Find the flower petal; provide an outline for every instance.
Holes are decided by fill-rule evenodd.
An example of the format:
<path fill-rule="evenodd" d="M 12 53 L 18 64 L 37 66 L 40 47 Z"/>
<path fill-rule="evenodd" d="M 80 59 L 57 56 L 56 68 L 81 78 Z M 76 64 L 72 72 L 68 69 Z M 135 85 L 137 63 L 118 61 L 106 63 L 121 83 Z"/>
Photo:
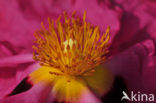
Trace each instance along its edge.
<path fill-rule="evenodd" d="M 155 65 L 156 61 L 156 56 L 149 56 L 151 57 L 147 57 L 147 59 L 143 61 L 145 62 L 143 65 L 143 71 L 142 76 L 143 88 L 145 93 L 151 93 L 156 94 L 156 87 L 155 89 L 156 85 L 156 79 L 155 81 L 156 75 L 156 63 Z"/>
<path fill-rule="evenodd" d="M 28 64 L 33 62 L 31 55 L 29 54 L 23 55 L 25 54 L 20 54 L 22 55 L 18 55 L 14 56 L 1 59 L 0 60 L 0 71 L 1 69 L 0 74 L 0 98 L 1 98 L 10 93 L 10 91 L 12 91 L 21 81 L 22 80 L 27 76 L 28 76 L 28 73 L 32 72 L 36 67 L 37 66 L 32 66 L 27 69 L 27 66 L 31 64 Z M 3 86 L 4 85 L 6 86 Z"/>
<path fill-rule="evenodd" d="M 102 103 L 99 98 L 98 98 L 92 93 L 88 90 L 86 90 L 88 89 L 84 90 L 81 96 L 81 98 L 79 102 L 80 103 Z"/>
<path fill-rule="evenodd" d="M 143 65 L 144 61 L 145 60 L 146 60 L 148 56 L 152 54 L 155 49 L 154 44 L 153 42 L 152 44 L 152 40 L 148 40 L 143 42 L 142 42 L 135 45 L 124 52 L 119 54 L 120 55 L 115 56 L 105 64 L 108 68 L 112 70 L 112 71 L 115 75 L 119 75 L 124 78 L 125 81 L 128 87 L 128 89 L 132 91 L 136 90 L 140 91 L 139 90 L 143 89 L 143 82 L 141 81 L 145 81 L 142 78 L 142 74 L 144 71 Z"/>
<path fill-rule="evenodd" d="M 16 82 L 16 68 L 12 67 L 13 68 L 9 68 L 5 67 L 5 69 L 1 69 L 0 67 L 0 99 L 6 95 L 7 94 L 11 92 L 9 91 L 12 91 L 15 87 L 17 85 Z"/>
<path fill-rule="evenodd" d="M 50 99 L 48 98 L 53 98 L 50 94 L 51 88 L 52 86 L 51 85 L 47 85 L 39 83 L 39 84 L 36 85 L 28 91 L 23 93 L 19 94 L 4 98 L 2 101 L 2 103 L 44 103 L 42 102 L 46 103 L 47 100 L 47 103 L 51 103 L 53 100 L 54 99 Z"/>
<path fill-rule="evenodd" d="M 134 0 L 132 3 L 131 0 L 127 0 L 125 3 L 125 0 L 114 0 L 114 3 L 120 7 L 124 11 L 123 14 L 122 18 L 120 22 L 121 22 L 121 28 L 120 30 L 115 37 L 113 41 L 112 48 L 114 49 L 113 51 L 114 53 L 118 53 L 124 50 L 138 42 L 143 41 L 150 38 L 156 38 L 155 31 L 156 33 L 155 27 L 156 29 L 156 16 L 154 11 L 156 10 L 156 2 L 152 0 Z"/>
<path fill-rule="evenodd" d="M 28 77 L 28 75 L 38 69 L 40 66 L 38 63 L 33 63 L 35 64 L 29 64 L 28 66 L 24 65 L 19 66 L 18 70 L 17 68 L 17 72 L 16 75 L 17 73 L 16 77 L 16 81 L 18 85 L 24 78 Z"/>
<path fill-rule="evenodd" d="M 34 60 L 32 58 L 32 54 L 20 54 L 18 55 L 12 56 L 0 59 L 0 67 L 7 67 L 11 66 L 9 67 L 17 66 L 17 64 L 26 63 L 30 62 L 34 62 Z"/>

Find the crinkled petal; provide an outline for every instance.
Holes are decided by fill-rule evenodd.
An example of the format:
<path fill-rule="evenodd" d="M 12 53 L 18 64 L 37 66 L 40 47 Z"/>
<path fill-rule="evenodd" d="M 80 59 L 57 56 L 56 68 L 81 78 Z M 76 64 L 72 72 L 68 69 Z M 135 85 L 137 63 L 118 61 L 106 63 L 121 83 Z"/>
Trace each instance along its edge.
<path fill-rule="evenodd" d="M 127 85 L 128 89 L 128 90 L 132 91 L 137 90 L 143 90 L 143 88 L 144 82 L 143 84 L 144 78 L 143 80 L 142 76 L 145 70 L 143 67 L 144 63 L 144 59 L 145 61 L 149 55 L 150 56 L 153 51 L 155 50 L 153 41 L 152 40 L 148 40 L 143 42 L 142 42 L 135 45 L 124 52 L 119 54 L 120 55 L 115 56 L 105 64 L 108 68 L 110 68 L 115 75 L 119 75 L 119 76 L 123 77 Z M 148 76 L 147 78 L 149 78 Z"/>
<path fill-rule="evenodd" d="M 115 37 L 112 44 L 112 50 L 114 53 L 118 53 L 124 50 L 125 50 L 138 42 L 140 42 L 150 38 L 156 38 L 155 34 L 156 30 L 155 31 L 156 25 L 156 18 L 155 14 L 156 14 L 154 11 L 156 10 L 156 2 L 155 2 L 152 0 L 135 0 L 132 2 L 131 0 L 127 0 L 125 3 L 125 0 L 114 0 L 115 5 L 118 6 L 124 11 L 123 14 L 122 18 L 120 22 L 121 22 L 121 28 L 120 30 Z"/>
<path fill-rule="evenodd" d="M 2 98 L 6 95 L 10 93 L 21 81 L 22 80 L 27 76 L 28 76 L 28 74 L 37 68 L 39 67 L 36 67 L 36 64 L 31 66 L 28 69 L 27 66 L 31 65 L 33 61 L 32 59 L 32 55 L 28 54 L 20 54 L 22 55 L 18 55 L 10 57 L 4 58 L 0 60 L 0 71 L 1 69 L 0 74 L 0 98 Z"/>

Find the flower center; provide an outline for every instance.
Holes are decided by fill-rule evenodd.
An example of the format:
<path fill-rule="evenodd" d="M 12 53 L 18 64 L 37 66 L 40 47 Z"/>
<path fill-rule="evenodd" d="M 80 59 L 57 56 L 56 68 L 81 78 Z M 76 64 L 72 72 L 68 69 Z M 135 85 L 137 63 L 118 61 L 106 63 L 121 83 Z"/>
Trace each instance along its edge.
<path fill-rule="evenodd" d="M 94 67 L 102 63 L 106 60 L 106 58 L 105 54 L 108 53 L 108 49 L 109 43 L 108 44 L 109 38 L 109 26 L 106 31 L 106 32 L 102 34 L 99 30 L 99 28 L 93 26 L 85 20 L 86 16 L 86 13 L 84 13 L 83 19 L 81 22 L 80 18 L 76 18 L 74 12 L 71 18 L 67 17 L 67 13 L 64 13 L 64 17 L 62 21 L 61 15 L 57 20 L 55 24 L 53 20 L 52 20 L 48 18 L 49 25 L 49 29 L 46 29 L 43 24 L 44 23 L 41 23 L 42 27 L 42 29 L 38 31 L 37 30 L 34 34 L 36 38 L 35 43 L 37 44 L 33 46 L 34 50 L 34 56 L 33 56 L 35 60 L 40 62 L 41 65 L 46 66 L 57 69 L 62 72 L 62 74 L 73 76 L 85 75 L 89 75 L 93 73 L 94 71 Z M 56 75 L 60 75 L 54 72 L 49 72 L 52 74 Z"/>
<path fill-rule="evenodd" d="M 68 50 L 72 50 L 73 45 L 76 45 L 76 40 L 73 41 L 71 38 L 68 40 L 67 40 L 63 43 L 64 45 L 64 53 L 67 53 Z"/>

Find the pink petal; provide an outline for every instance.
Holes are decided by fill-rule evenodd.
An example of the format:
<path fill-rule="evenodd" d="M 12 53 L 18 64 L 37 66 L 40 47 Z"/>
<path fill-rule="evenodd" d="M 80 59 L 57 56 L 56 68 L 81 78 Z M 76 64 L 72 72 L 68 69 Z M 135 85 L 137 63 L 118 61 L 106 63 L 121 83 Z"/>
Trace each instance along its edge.
<path fill-rule="evenodd" d="M 79 103 L 102 103 L 99 98 L 98 98 L 92 93 L 88 90 L 85 90 L 82 95 L 80 100 Z"/>
<path fill-rule="evenodd" d="M 124 52 L 119 54 L 120 55 L 115 56 L 109 61 L 105 64 L 113 71 L 115 75 L 119 75 L 119 76 L 123 77 L 128 87 L 128 90 L 132 91 L 137 90 L 141 90 L 145 89 L 143 87 L 144 83 L 141 81 L 144 81 L 144 78 L 142 78 L 143 73 L 147 70 L 143 68 L 144 62 L 144 61 L 155 49 L 154 44 L 152 40 L 147 40 L 147 41 L 140 43 L 137 44 L 130 48 Z M 150 73 L 148 73 L 149 76 L 150 78 Z M 148 78 L 147 75 L 146 78 Z M 154 86 L 156 86 L 155 84 Z M 148 88 L 147 89 L 148 91 Z"/>
<path fill-rule="evenodd" d="M 152 56 L 148 57 L 148 58 L 144 60 L 143 71 L 142 75 L 142 79 L 144 91 L 146 93 L 151 93 L 156 94 L 156 87 L 155 89 L 156 85 L 156 79 L 155 81 L 156 75 L 156 63 L 155 65 L 156 61 L 156 56 Z"/>
<path fill-rule="evenodd" d="M 122 19 L 121 20 L 121 28 L 119 32 L 116 36 L 114 40 L 112 45 L 113 51 L 114 53 L 118 53 L 124 50 L 138 42 L 142 41 L 146 39 L 152 38 L 156 38 L 155 31 L 156 33 L 155 27 L 156 29 L 156 13 L 154 12 L 156 9 L 156 2 L 155 2 L 152 0 L 134 0 L 133 2 L 130 0 L 114 0 L 115 4 L 122 8 L 124 10 Z"/>
<path fill-rule="evenodd" d="M 21 81 L 22 80 L 27 76 L 28 76 L 29 73 L 38 68 L 38 64 L 35 64 L 29 67 L 26 67 L 31 63 L 33 62 L 32 57 L 32 55 L 28 54 L 23 54 L 15 56 L 14 56 L 1 59 L 0 60 L 0 71 L 1 69 L 0 74 L 0 98 L 1 98 L 6 95 L 10 93 Z"/>
<path fill-rule="evenodd" d="M 18 84 L 32 72 L 38 69 L 39 67 L 40 69 L 40 65 L 37 63 L 33 63 L 35 64 L 32 64 L 28 66 L 25 68 L 23 67 L 22 69 L 22 65 L 17 71 L 16 76 L 16 80 L 17 84 Z M 25 66 L 25 65 L 24 64 L 24 66 Z"/>
<path fill-rule="evenodd" d="M 12 45 L 12 44 L 7 41 L 0 41 L 0 49 L 1 53 L 0 54 L 0 58 L 8 57 L 9 56 L 16 55 L 18 52 L 17 48 Z"/>
<path fill-rule="evenodd" d="M 1 25 L 0 23 L 0 38 L 1 36 L 0 40 L 7 41 L 8 41 L 12 44 L 18 47 L 24 47 L 22 48 L 27 49 L 29 48 L 29 50 L 28 50 L 29 52 L 32 44 L 33 32 L 36 28 L 36 24 L 35 22 L 26 20 L 23 16 L 20 10 L 19 9 L 18 2 L 12 1 L 8 1 L 10 2 L 3 0 L 1 0 L 0 3 L 0 16 L 2 23 Z M 23 36 L 26 35 L 28 36 Z M 9 3 L 9 7 L 8 5 Z M 31 22 L 33 23 L 30 23 Z"/>
<path fill-rule="evenodd" d="M 7 67 L 12 66 L 10 67 L 15 66 L 22 63 L 24 63 L 28 62 L 26 63 L 30 62 L 34 62 L 33 57 L 32 59 L 32 54 L 22 54 L 18 55 L 12 56 L 9 57 L 0 59 L 0 67 Z"/>
<path fill-rule="evenodd" d="M 5 69 L 1 69 L 0 67 L 0 99 L 14 89 L 17 84 L 16 83 L 16 68 L 15 67 L 9 68 L 5 67 Z"/>
<path fill-rule="evenodd" d="M 144 28 L 146 29 L 147 33 L 149 33 L 150 37 L 156 38 L 155 31 L 156 33 L 156 28 L 155 30 L 156 26 L 156 13 L 153 11 L 156 11 L 156 2 L 148 1 L 147 1 L 143 2 L 143 3 L 138 6 L 140 7 L 136 7 L 138 8 L 134 11 L 134 14 L 138 17 L 140 21 L 140 25 L 141 29 Z"/>
<path fill-rule="evenodd" d="M 52 103 L 53 99 L 51 98 L 53 98 L 51 94 L 50 95 L 51 89 L 52 86 L 48 85 L 40 84 L 38 84 L 34 86 L 34 87 L 27 91 L 23 93 L 15 95 L 8 97 L 5 98 L 1 100 L 3 103 Z"/>

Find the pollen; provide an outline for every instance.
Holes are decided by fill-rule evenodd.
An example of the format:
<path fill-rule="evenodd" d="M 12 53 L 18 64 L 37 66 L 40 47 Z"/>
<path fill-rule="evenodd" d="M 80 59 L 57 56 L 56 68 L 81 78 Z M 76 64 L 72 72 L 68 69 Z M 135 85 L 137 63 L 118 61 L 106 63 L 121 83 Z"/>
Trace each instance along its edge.
<path fill-rule="evenodd" d="M 100 32 L 99 27 L 91 25 L 90 23 L 86 21 L 86 13 L 85 11 L 82 20 L 80 19 L 82 18 L 77 17 L 75 12 L 73 12 L 72 16 L 67 15 L 66 11 L 63 15 L 59 16 L 55 23 L 52 19 L 48 18 L 49 27 L 45 27 L 42 21 L 41 26 L 43 27 L 42 28 L 34 33 L 35 38 L 35 45 L 33 46 L 34 52 L 33 54 L 34 60 L 39 61 L 40 65 L 42 66 L 46 66 L 57 69 L 61 72 L 61 76 L 62 74 L 74 76 L 85 75 L 89 75 L 95 72 L 94 67 L 106 61 L 106 56 L 105 56 L 108 52 L 109 41 L 110 35 L 109 33 L 110 29 L 109 27 L 107 28 L 105 33 Z M 56 73 L 51 72 L 52 76 L 53 74 L 55 75 Z"/>

